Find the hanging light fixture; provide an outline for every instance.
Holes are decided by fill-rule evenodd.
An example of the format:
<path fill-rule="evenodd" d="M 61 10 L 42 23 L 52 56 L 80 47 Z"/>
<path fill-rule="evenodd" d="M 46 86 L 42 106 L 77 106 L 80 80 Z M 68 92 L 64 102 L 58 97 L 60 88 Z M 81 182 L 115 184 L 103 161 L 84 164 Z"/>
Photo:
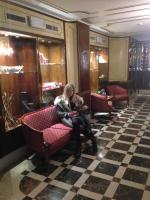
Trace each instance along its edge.
<path fill-rule="evenodd" d="M 0 56 L 10 56 L 14 53 L 13 48 L 12 49 L 9 43 L 9 37 L 3 36 L 4 37 L 0 37 Z"/>

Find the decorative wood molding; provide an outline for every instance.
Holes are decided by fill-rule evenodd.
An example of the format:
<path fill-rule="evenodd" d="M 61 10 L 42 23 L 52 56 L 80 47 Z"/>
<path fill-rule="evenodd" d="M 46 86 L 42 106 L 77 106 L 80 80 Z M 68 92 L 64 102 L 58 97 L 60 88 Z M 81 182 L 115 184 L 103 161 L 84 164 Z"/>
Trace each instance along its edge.
<path fill-rule="evenodd" d="M 64 28 L 63 21 L 61 20 L 50 17 L 40 14 L 40 13 L 25 9 L 26 8 L 21 8 L 21 13 L 19 7 L 5 2 L 0 2 L 0 28 L 3 28 L 8 29 L 14 31 L 20 31 L 26 33 L 30 33 L 42 36 L 46 36 L 55 38 L 64 39 Z"/>
<path fill-rule="evenodd" d="M 104 47 L 108 48 L 108 37 L 100 34 L 98 33 L 97 33 L 90 31 L 90 45 Z"/>

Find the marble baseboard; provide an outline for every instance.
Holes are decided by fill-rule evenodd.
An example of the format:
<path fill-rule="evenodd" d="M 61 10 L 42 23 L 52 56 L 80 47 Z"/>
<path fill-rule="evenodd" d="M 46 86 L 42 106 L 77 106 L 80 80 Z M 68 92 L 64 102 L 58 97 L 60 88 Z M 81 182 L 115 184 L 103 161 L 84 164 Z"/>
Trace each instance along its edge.
<path fill-rule="evenodd" d="M 16 163 L 22 160 L 29 155 L 28 150 L 27 152 L 27 147 L 25 146 L 22 147 L 12 152 L 5 156 L 0 159 L 0 173 L 4 171 L 9 168 L 9 167 L 14 165 Z"/>

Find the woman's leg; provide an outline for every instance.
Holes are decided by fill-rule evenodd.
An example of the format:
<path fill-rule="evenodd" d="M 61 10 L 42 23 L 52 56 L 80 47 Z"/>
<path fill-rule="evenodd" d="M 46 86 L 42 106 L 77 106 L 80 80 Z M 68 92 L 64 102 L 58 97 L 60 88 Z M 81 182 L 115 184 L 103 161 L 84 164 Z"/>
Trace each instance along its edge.
<path fill-rule="evenodd" d="M 73 123 L 71 118 L 62 118 L 61 120 L 63 124 L 71 128 L 73 128 Z"/>
<path fill-rule="evenodd" d="M 91 140 L 93 148 L 93 152 L 96 153 L 97 151 L 97 146 L 96 137 L 92 134 L 94 133 L 90 132 L 88 134 L 88 138 Z"/>
<path fill-rule="evenodd" d="M 86 119 L 84 115 L 81 115 L 77 116 L 73 118 L 74 130 L 76 136 L 76 140 L 78 145 L 77 146 L 78 150 L 77 148 L 77 152 L 80 152 L 81 154 L 81 144 L 80 131 L 80 127 L 83 126 L 83 133 L 87 138 L 91 140 L 93 147 L 93 152 L 96 153 L 97 151 L 97 144 L 96 139 L 93 134 L 92 131 L 91 126 L 87 119 Z"/>
<path fill-rule="evenodd" d="M 73 117 L 72 120 L 74 134 L 76 141 L 76 146 L 75 153 L 76 157 L 80 157 L 81 153 L 81 144 L 80 131 L 81 119 L 77 117 Z"/>
<path fill-rule="evenodd" d="M 93 146 L 93 150 L 96 154 L 97 150 L 97 144 L 95 136 L 93 135 L 90 123 L 87 119 L 84 114 L 80 114 L 80 116 L 82 119 L 84 127 L 84 132 L 83 132 L 86 137 L 91 140 Z"/>
<path fill-rule="evenodd" d="M 80 114 L 80 115 L 82 119 L 84 126 L 89 128 L 90 129 L 91 129 L 91 125 L 89 121 L 85 116 L 85 114 L 81 113 Z"/>

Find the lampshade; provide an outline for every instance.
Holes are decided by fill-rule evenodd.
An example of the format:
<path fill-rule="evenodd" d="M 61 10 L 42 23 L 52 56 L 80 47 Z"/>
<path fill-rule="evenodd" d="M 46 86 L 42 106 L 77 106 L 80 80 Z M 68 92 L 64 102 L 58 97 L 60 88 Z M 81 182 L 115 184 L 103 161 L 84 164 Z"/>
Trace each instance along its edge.
<path fill-rule="evenodd" d="M 100 54 L 99 59 L 99 63 L 107 63 L 107 62 Z"/>

